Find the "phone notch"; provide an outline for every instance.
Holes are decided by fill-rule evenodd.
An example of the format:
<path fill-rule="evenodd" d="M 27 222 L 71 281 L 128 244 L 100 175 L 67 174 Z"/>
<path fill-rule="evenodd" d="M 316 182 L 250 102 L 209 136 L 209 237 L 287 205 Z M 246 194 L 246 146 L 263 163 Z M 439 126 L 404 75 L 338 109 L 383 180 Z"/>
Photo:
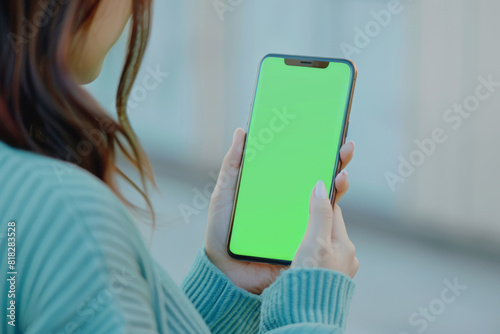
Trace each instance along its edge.
<path fill-rule="evenodd" d="M 285 58 L 284 61 L 286 65 L 293 66 L 308 67 L 324 69 L 328 67 L 330 63 L 327 61 L 311 60 L 299 59 L 289 58 Z"/>

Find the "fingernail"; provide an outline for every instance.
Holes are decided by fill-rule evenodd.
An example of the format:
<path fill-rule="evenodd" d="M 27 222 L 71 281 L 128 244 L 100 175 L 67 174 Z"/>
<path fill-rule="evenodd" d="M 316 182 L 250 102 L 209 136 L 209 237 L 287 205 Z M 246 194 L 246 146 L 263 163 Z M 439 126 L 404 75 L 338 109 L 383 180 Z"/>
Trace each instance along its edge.
<path fill-rule="evenodd" d="M 337 175 L 336 180 L 336 181 L 340 181 L 340 179 L 345 178 L 347 179 L 348 174 L 347 171 L 343 170 Z"/>
<path fill-rule="evenodd" d="M 238 129 L 236 129 L 233 135 L 233 144 L 235 142 L 237 131 L 238 133 Z"/>
<path fill-rule="evenodd" d="M 320 180 L 316 183 L 315 190 L 315 195 L 317 198 L 326 199 L 328 195 L 327 194 L 327 193 L 324 182 L 321 180 Z"/>
<path fill-rule="evenodd" d="M 350 139 L 349 144 L 350 142 L 353 146 L 354 147 L 355 147 L 355 143 L 352 139 L 351 141 Z"/>

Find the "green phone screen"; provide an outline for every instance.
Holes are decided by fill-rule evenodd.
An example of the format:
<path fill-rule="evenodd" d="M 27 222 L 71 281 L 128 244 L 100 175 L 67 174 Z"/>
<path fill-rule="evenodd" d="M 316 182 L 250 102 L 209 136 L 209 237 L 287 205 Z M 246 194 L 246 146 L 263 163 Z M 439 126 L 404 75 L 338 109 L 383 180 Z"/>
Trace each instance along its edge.
<path fill-rule="evenodd" d="M 304 235 L 308 220 L 309 198 L 316 182 L 322 179 L 330 193 L 336 169 L 338 151 L 341 143 L 354 74 L 354 67 L 346 61 L 329 60 L 327 68 L 289 65 L 285 63 L 286 56 L 266 56 L 261 63 L 241 170 L 239 187 L 234 209 L 232 229 L 228 247 L 229 251 L 235 255 L 263 260 L 291 261 Z"/>

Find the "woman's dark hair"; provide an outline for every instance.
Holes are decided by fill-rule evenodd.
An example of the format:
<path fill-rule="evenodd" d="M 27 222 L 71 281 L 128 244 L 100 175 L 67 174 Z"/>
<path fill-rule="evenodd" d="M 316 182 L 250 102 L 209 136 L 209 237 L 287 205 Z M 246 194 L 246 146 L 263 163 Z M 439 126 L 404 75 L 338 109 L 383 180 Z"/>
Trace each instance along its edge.
<path fill-rule="evenodd" d="M 129 123 L 126 112 L 127 101 L 144 55 L 150 30 L 151 0 L 132 0 L 133 12 L 128 50 L 116 97 L 118 121 L 109 116 L 104 110 L 74 79 L 68 69 L 68 51 L 73 35 L 89 25 L 101 0 L 3 0 L 0 4 L 0 140 L 13 147 L 74 163 L 87 170 L 108 184 L 126 204 L 137 209 L 119 191 L 116 182 L 116 175 L 123 177 L 143 196 L 149 209 L 153 215 L 151 203 L 147 195 L 147 180 L 154 182 L 151 166 Z M 118 168 L 115 161 L 118 152 L 123 154 L 137 170 L 141 180 L 141 186 L 137 185 Z"/>

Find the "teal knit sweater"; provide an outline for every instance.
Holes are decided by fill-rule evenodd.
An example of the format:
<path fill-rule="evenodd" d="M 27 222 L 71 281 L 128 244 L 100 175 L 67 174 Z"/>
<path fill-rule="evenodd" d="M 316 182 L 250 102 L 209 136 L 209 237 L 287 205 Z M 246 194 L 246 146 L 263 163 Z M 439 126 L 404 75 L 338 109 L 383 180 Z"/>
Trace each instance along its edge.
<path fill-rule="evenodd" d="M 2 283 L 0 287 L 0 333 L 58 334 L 63 333 L 132 333 L 136 334 L 157 333 L 340 333 L 345 331 L 346 319 L 354 285 L 350 278 L 338 272 L 320 269 L 295 269 L 283 271 L 274 283 L 260 295 L 255 295 L 237 287 L 206 257 L 205 250 L 201 249 L 188 275 L 179 288 L 151 256 L 127 209 L 105 184 L 89 173 L 73 165 L 12 148 L 0 142 L 0 276 Z"/>

